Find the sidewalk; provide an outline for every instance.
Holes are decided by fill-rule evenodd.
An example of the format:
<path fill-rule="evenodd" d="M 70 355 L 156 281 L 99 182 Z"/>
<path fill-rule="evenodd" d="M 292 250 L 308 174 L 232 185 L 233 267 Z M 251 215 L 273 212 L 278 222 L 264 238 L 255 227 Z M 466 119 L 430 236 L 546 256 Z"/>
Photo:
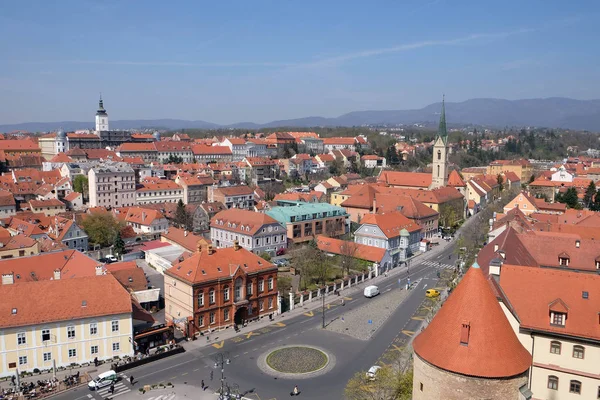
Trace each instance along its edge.
<path fill-rule="evenodd" d="M 211 340 L 206 340 L 206 336 L 198 336 L 198 340 L 179 343 L 187 350 L 201 349 L 222 341 L 230 339 L 243 334 L 247 332 L 261 329 L 279 322 L 283 322 L 310 311 L 322 308 L 322 302 L 320 296 L 318 300 L 314 300 L 309 303 L 305 302 L 301 308 L 298 303 L 293 310 L 274 316 L 272 321 L 265 317 L 257 321 L 249 322 L 247 326 L 242 328 L 237 332 L 232 328 L 228 328 L 210 333 L 208 336 Z M 394 276 L 399 275 L 407 270 L 407 266 L 401 266 L 388 271 L 387 277 L 382 274 L 375 278 L 369 279 L 340 291 L 340 297 L 329 293 L 325 299 L 325 305 L 335 302 L 344 297 L 350 297 L 357 294 L 362 295 L 365 286 L 376 284 L 382 280 Z M 440 253 L 453 242 L 443 242 L 427 253 L 421 253 L 414 256 L 410 260 L 424 261 L 430 258 L 436 257 Z"/>

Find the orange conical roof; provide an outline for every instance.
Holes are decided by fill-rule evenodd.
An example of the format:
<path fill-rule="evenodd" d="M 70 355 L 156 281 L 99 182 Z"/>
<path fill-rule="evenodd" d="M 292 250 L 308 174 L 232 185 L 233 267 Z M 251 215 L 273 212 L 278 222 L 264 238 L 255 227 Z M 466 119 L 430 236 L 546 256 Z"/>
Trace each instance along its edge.
<path fill-rule="evenodd" d="M 449 176 L 447 184 L 448 186 L 457 187 L 465 187 L 466 185 L 464 181 L 456 170 L 452 170 Z"/>
<path fill-rule="evenodd" d="M 415 353 L 421 358 L 439 368 L 464 375 L 491 378 L 502 378 L 518 375 L 526 371 L 531 365 L 532 357 L 519 341 L 510 325 L 478 264 L 476 262 L 468 271 L 426 329 L 415 338 L 413 345 Z"/>

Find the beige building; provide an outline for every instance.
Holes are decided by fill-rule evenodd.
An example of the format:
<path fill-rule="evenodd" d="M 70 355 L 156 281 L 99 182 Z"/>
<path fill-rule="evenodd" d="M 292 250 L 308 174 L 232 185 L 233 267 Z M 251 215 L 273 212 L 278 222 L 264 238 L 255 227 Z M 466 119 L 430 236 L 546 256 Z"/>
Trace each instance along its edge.
<path fill-rule="evenodd" d="M 487 174 L 495 176 L 502 173 L 507 171 L 514 172 L 522 182 L 528 182 L 533 173 L 533 167 L 531 163 L 527 160 L 523 159 L 519 159 L 515 160 L 496 160 L 490 163 L 487 168 Z"/>
<path fill-rule="evenodd" d="M 530 387 L 535 399 L 598 399 L 600 394 L 600 322 L 599 318 L 600 302 L 600 276 L 594 274 L 505 264 L 501 266 L 493 282 L 498 289 L 500 305 L 523 346 L 532 354 L 533 360 L 529 376 Z"/>
<path fill-rule="evenodd" d="M 143 204 L 166 203 L 176 203 L 180 200 L 184 201 L 184 189 L 173 181 L 167 180 L 161 180 L 156 182 L 144 182 L 138 186 L 136 192 L 137 200 L 137 204 L 141 205 Z"/>
<path fill-rule="evenodd" d="M 112 275 L 93 276 L 67 279 L 60 279 L 60 271 L 57 271 L 53 279 L 9 284 L 3 279 L 4 284 L 0 285 L 0 334 L 0 376 L 10 376 L 18 372 L 50 369 L 56 367 L 93 362 L 96 357 L 100 360 L 109 360 L 116 356 L 133 355 L 132 303 L 130 295 Z M 32 296 L 31 293 L 43 293 L 43 296 Z M 110 301 L 105 300 L 110 292 Z"/>
<path fill-rule="evenodd" d="M 34 213 L 41 213 L 47 216 L 54 216 L 58 214 L 66 212 L 66 205 L 61 201 L 57 199 L 50 199 L 48 200 L 30 200 L 29 202 L 30 210 Z"/>
<path fill-rule="evenodd" d="M 124 207 L 136 205 L 136 187 L 134 170 L 128 164 L 120 162 L 107 162 L 102 166 L 91 168 L 88 172 L 89 196 L 89 203 L 90 207 Z"/>

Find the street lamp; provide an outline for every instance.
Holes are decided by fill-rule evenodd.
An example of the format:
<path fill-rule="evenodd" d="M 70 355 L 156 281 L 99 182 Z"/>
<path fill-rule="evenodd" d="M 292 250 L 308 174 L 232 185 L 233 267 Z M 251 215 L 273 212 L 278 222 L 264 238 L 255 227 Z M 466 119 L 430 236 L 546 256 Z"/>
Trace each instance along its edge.
<path fill-rule="evenodd" d="M 214 368 L 221 368 L 221 387 L 219 396 L 219 400 L 224 400 L 230 398 L 229 387 L 226 396 L 224 390 L 227 385 L 225 383 L 224 369 L 225 365 L 229 365 L 231 363 L 228 352 L 224 352 L 222 353 L 218 353 L 213 356 L 214 364 Z"/>

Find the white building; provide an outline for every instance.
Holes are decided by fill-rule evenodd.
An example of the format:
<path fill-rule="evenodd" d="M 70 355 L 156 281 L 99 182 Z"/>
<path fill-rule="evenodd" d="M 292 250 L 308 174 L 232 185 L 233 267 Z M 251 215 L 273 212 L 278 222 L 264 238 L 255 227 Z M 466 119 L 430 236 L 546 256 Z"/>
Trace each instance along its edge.
<path fill-rule="evenodd" d="M 103 165 L 91 168 L 88 172 L 89 198 L 89 203 L 91 207 L 117 207 L 132 206 L 136 204 L 135 175 L 134 171 L 128 164 L 120 162 L 105 162 Z"/>
<path fill-rule="evenodd" d="M 160 237 L 160 234 L 167 231 L 169 227 L 168 221 L 163 214 L 156 210 L 137 207 L 130 207 L 126 212 L 124 219 L 127 225 L 131 226 L 135 233 L 138 234 L 154 235 L 156 237 Z"/>
<path fill-rule="evenodd" d="M 136 191 L 137 199 L 137 205 L 168 202 L 172 202 L 176 203 L 180 200 L 184 201 L 184 189 L 171 180 L 161 180 L 157 182 L 144 182 L 140 184 Z"/>
<path fill-rule="evenodd" d="M 561 165 L 558 169 L 557 171 L 552 174 L 551 180 L 557 182 L 573 182 L 573 175 L 566 171 L 565 167 Z"/>

